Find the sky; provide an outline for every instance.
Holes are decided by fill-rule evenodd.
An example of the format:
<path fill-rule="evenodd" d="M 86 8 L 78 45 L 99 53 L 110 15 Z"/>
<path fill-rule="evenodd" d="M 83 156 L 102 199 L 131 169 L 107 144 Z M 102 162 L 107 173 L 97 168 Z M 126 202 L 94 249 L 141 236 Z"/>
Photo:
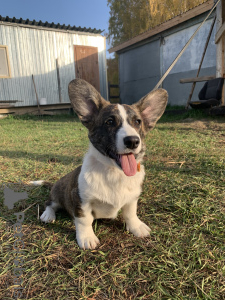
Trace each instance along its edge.
<path fill-rule="evenodd" d="M 3 17 L 9 16 L 11 18 L 13 17 L 32 20 L 34 19 L 37 21 L 47 22 L 51 23 L 51 22 L 74 26 L 80 27 L 78 26 L 89 28 L 89 27 L 104 30 L 103 34 L 108 32 L 109 8 L 107 5 L 107 0 L 96 0 L 98 1 L 90 0 L 41 0 L 37 1 L 31 0 L 2 0 L 0 7 L 0 15 Z M 107 50 L 107 57 L 111 57 Z M 107 42 L 107 49 L 110 47 Z"/>

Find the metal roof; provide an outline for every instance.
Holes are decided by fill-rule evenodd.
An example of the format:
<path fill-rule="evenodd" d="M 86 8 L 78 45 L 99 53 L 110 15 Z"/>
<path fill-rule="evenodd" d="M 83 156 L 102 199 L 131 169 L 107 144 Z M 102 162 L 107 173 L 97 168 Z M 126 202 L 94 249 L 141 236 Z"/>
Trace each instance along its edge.
<path fill-rule="evenodd" d="M 80 27 L 68 25 L 62 24 L 64 25 L 59 24 L 45 22 L 39 21 L 34 20 L 32 21 L 28 19 L 25 20 L 21 18 L 19 19 L 14 18 L 16 17 L 11 18 L 7 16 L 6 17 L 2 17 L 0 14 L 0 23 L 3 22 L 7 22 L 12 24 L 12 23 L 20 25 L 36 26 L 38 27 L 54 29 L 59 30 L 63 30 L 76 31 L 90 33 L 100 34 L 104 31 L 96 28 L 93 29 L 89 27 L 90 28 L 83 27 L 83 28 L 79 26 Z"/>

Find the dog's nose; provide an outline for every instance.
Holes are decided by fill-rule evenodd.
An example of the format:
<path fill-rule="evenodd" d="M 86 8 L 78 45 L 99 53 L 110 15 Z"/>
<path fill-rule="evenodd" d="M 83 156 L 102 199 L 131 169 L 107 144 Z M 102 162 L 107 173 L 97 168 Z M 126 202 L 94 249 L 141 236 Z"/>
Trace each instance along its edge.
<path fill-rule="evenodd" d="M 128 136 L 124 138 L 124 144 L 127 148 L 131 149 L 135 149 L 139 146 L 140 142 L 140 140 L 138 136 Z"/>

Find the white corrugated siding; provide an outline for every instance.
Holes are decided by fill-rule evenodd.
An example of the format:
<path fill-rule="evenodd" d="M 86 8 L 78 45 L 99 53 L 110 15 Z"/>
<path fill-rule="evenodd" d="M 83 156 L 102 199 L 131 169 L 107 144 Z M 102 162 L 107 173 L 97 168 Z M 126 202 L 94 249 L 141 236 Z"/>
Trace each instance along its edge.
<path fill-rule="evenodd" d="M 56 58 L 58 58 L 61 87 L 62 102 L 69 102 L 68 91 L 67 92 L 68 84 L 75 76 L 74 51 L 74 45 L 80 45 L 98 47 L 99 57 L 100 89 L 103 97 L 107 99 L 106 58 L 105 39 L 102 35 L 84 34 L 81 32 L 71 33 L 47 30 L 43 30 L 23 27 L 19 26 L 11 26 L 0 24 L 0 45 L 7 45 L 8 47 L 10 65 L 12 78 L 8 79 L 4 79 L 0 78 L 0 100 L 22 100 L 15 106 L 36 105 L 36 97 L 32 80 L 32 73 L 34 77 L 39 100 L 41 98 L 47 98 L 47 104 L 59 103 L 58 83 L 57 79 Z"/>

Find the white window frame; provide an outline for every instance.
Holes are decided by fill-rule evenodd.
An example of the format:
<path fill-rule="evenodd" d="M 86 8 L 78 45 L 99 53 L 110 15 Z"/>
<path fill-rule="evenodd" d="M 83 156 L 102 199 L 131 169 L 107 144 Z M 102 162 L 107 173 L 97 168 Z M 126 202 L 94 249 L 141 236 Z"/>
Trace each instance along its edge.
<path fill-rule="evenodd" d="M 0 45 L 0 49 L 3 49 L 3 54 L 6 54 L 2 57 L 3 61 L 5 58 L 6 69 L 7 67 L 7 73 L 3 74 L 0 74 L 0 78 L 11 78 L 11 72 L 9 58 L 8 50 L 8 46 L 4 45 Z M 1 50 L 0 53 L 2 52 Z"/>

